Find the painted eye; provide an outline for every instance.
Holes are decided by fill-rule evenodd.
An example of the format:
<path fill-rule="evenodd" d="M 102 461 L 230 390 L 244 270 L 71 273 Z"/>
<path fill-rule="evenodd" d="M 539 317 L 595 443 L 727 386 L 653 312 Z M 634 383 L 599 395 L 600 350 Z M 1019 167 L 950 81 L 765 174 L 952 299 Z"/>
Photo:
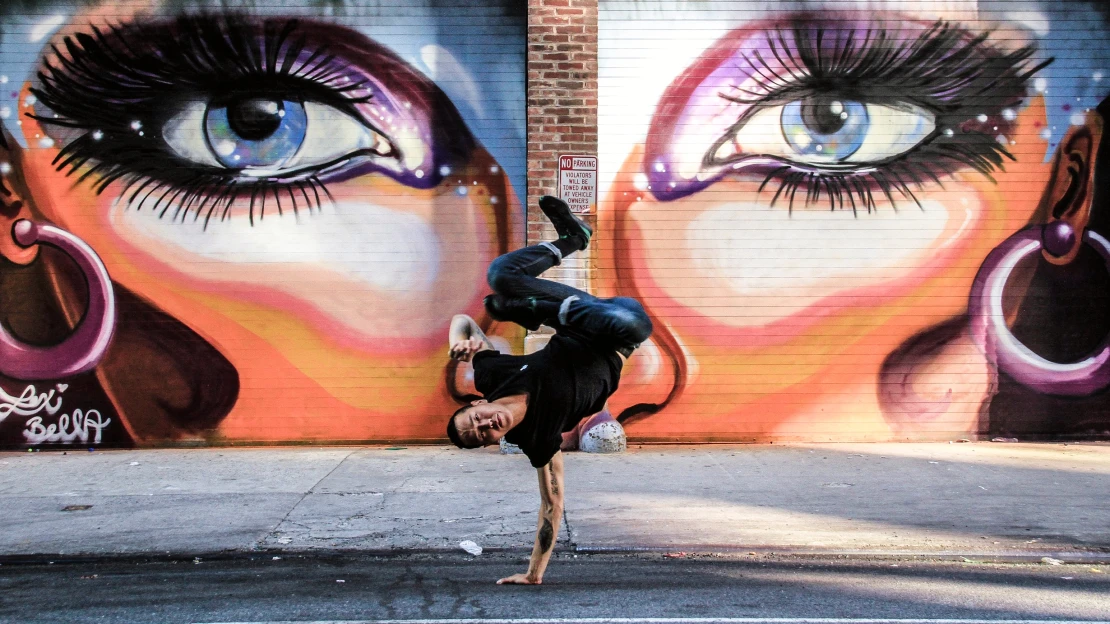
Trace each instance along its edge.
<path fill-rule="evenodd" d="M 764 108 L 753 115 L 717 148 L 712 157 L 713 162 L 722 164 L 753 155 L 768 156 L 800 164 L 827 167 L 841 165 L 855 167 L 883 162 L 907 152 L 929 136 L 936 129 L 936 119 L 933 113 L 911 104 L 903 103 L 893 106 L 866 103 L 823 94 L 811 96 L 782 105 Z"/>
<path fill-rule="evenodd" d="M 294 176 L 303 171 L 319 169 L 356 155 L 390 155 L 393 150 L 384 137 L 349 115 L 325 104 L 272 97 L 243 97 L 220 103 L 197 101 L 187 103 L 181 111 L 163 125 L 164 140 L 176 154 L 193 162 L 216 168 L 234 170 L 248 177 Z"/>

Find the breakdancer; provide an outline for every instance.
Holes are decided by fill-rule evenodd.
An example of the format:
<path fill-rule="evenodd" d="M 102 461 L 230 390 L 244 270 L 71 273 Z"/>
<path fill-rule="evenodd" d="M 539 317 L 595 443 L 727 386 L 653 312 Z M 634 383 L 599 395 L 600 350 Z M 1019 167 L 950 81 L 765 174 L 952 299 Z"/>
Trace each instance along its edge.
<path fill-rule="evenodd" d="M 497 443 L 502 437 L 520 447 L 537 470 L 541 500 L 536 538 L 527 572 L 500 579 L 497 584 L 540 584 L 555 543 L 563 510 L 563 462 L 560 447 L 563 432 L 570 431 L 582 419 L 602 410 L 608 397 L 617 389 L 624 360 L 651 334 L 652 325 L 641 304 L 632 298 L 601 299 L 574 288 L 537 277 L 574 252 L 585 250 L 593 231 L 573 214 L 565 202 L 547 195 L 538 201 L 541 209 L 554 226 L 560 238 L 501 255 L 489 266 L 488 281 L 494 293 L 485 298 L 486 311 L 496 320 L 513 322 L 534 331 L 543 323 L 557 330 L 544 349 L 526 356 L 499 354 L 474 320 L 465 315 L 455 315 L 449 331 L 450 358 L 473 362 L 475 387 L 485 397 L 460 408 L 447 423 L 448 438 L 460 448 L 475 448 Z"/>

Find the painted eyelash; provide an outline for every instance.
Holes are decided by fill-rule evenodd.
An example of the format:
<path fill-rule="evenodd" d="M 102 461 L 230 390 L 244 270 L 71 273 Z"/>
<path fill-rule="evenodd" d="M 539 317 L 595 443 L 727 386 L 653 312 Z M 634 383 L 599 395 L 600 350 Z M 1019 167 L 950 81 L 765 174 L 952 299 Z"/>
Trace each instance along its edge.
<path fill-rule="evenodd" d="M 799 188 L 805 187 L 805 206 L 827 198 L 831 209 L 875 210 L 875 188 L 895 207 L 894 191 L 922 206 L 913 192 L 927 179 L 943 187 L 941 177 L 967 166 L 993 181 L 992 172 L 1003 169 L 1004 158 L 1015 159 L 996 139 L 967 127 L 968 122 L 986 109 L 999 110 L 1020 105 L 1031 77 L 1052 62 L 1052 58 L 1032 65 L 1036 50 L 1031 44 L 1001 55 L 984 46 L 991 35 L 989 31 L 970 37 L 966 32 L 943 21 L 936 22 L 907 45 L 902 45 L 883 27 L 868 28 L 860 40 L 850 32 L 844 38 L 834 38 L 831 49 L 826 46 L 828 30 L 799 19 L 790 29 L 777 29 L 766 37 L 773 59 L 785 69 L 779 70 L 756 50 L 740 56 L 760 82 L 754 89 L 734 88 L 738 95 L 720 93 L 722 99 L 754 107 L 726 133 L 725 139 L 742 126 L 753 113 L 777 102 L 789 101 L 836 86 L 836 91 L 871 102 L 911 102 L 936 113 L 937 130 L 914 148 L 883 162 L 867 164 L 867 171 L 837 173 L 785 164 L 768 172 L 759 187 L 760 192 L 776 179 L 780 182 L 770 204 L 785 198 L 791 211 Z M 719 145 L 714 145 L 707 155 L 706 164 L 729 164 L 709 161 Z M 955 127 L 965 131 L 958 134 L 941 132 Z M 991 93 L 988 107 L 982 101 Z M 795 46 L 787 44 L 788 33 Z"/>
<path fill-rule="evenodd" d="M 53 57 L 38 74 L 40 85 L 30 91 L 54 116 L 28 115 L 42 123 L 85 132 L 62 147 L 52 164 L 69 177 L 80 171 L 76 184 L 95 178 L 94 191 L 100 195 L 115 181 L 123 181 L 122 196 L 139 211 L 153 199 L 152 209 L 164 217 L 175 204 L 173 218 L 185 219 L 191 210 L 196 221 L 203 213 L 205 226 L 214 215 L 225 220 L 237 199 L 250 197 L 249 219 L 264 218 L 267 202 L 279 212 L 319 208 L 330 193 L 314 172 L 286 182 L 235 179 L 228 171 L 182 163 L 167 151 L 157 133 L 173 104 L 189 96 L 210 96 L 222 91 L 242 92 L 254 86 L 264 90 L 303 93 L 361 120 L 355 106 L 371 100 L 366 81 L 351 81 L 334 63 L 337 57 L 322 47 L 307 51 L 305 35 L 297 35 L 298 20 L 264 21 L 261 31 L 241 17 L 191 16 L 160 26 L 167 34 L 154 50 L 144 50 L 132 40 L 136 27 L 95 28 L 62 40 L 66 53 L 52 45 Z M 153 128 L 140 136 L 132 124 L 138 122 Z"/>
<path fill-rule="evenodd" d="M 1036 53 L 1036 46 L 1028 45 L 1004 54 L 994 54 L 984 46 L 992 33 L 988 30 L 970 38 L 967 32 L 944 21 L 937 21 L 905 46 L 883 26 L 868 28 L 860 41 L 852 33 L 835 41 L 832 50 L 825 47 L 829 32 L 825 27 L 814 27 L 799 19 L 790 29 L 777 29 L 768 35 L 767 42 L 775 60 L 786 69 L 786 77 L 756 50 L 750 55 L 740 55 L 762 81 L 758 91 L 737 88 L 744 95 L 737 97 L 721 94 L 727 100 L 748 104 L 779 98 L 791 92 L 810 90 L 815 85 L 842 82 L 875 98 L 872 89 L 897 93 L 897 99 L 935 108 L 944 105 L 967 108 L 961 103 L 990 91 L 1023 90 L 1029 78 L 1050 63 L 1051 59 L 1030 67 L 1030 61 Z M 990 69 L 970 61 L 989 61 Z M 1017 104 L 1017 99 L 1000 107 Z M 795 45 L 787 43 L 788 33 Z"/>
<path fill-rule="evenodd" d="M 770 203 L 772 207 L 783 197 L 788 203 L 788 209 L 792 212 L 798 189 L 805 187 L 804 205 L 809 206 L 826 198 L 832 210 L 844 209 L 849 206 L 855 215 L 862 209 L 869 213 L 877 209 L 874 189 L 878 190 L 896 210 L 897 206 L 893 191 L 912 200 L 918 207 L 922 207 L 912 188 L 923 186 L 925 176 L 939 185 L 943 186 L 936 172 L 915 163 L 903 161 L 896 163 L 886 169 L 853 174 L 836 174 L 796 169 L 791 166 L 785 165 L 769 172 L 759 186 L 757 192 L 762 193 L 770 182 L 777 179 L 779 185 Z"/>

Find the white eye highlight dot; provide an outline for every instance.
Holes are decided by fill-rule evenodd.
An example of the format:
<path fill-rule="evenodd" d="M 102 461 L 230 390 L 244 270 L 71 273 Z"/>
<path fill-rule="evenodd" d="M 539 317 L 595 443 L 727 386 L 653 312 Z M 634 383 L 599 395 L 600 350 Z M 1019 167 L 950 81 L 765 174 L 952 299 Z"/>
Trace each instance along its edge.
<path fill-rule="evenodd" d="M 988 121 L 988 116 L 985 114 L 979 114 L 976 118 L 980 123 L 984 123 Z"/>
<path fill-rule="evenodd" d="M 130 122 L 130 128 L 135 131 L 138 131 L 143 127 L 141 122 L 137 120 Z"/>
<path fill-rule="evenodd" d="M 1016 112 L 1012 109 L 1004 109 L 1002 112 L 1002 117 L 1007 121 L 1011 121 L 1015 120 L 1017 116 Z"/>
<path fill-rule="evenodd" d="M 0 118 L 6 119 L 10 118 L 11 114 L 11 108 L 7 106 L 3 106 L 5 107 L 0 107 Z"/>
<path fill-rule="evenodd" d="M 1052 134 L 1050 129 L 1046 128 L 1040 132 L 1039 137 L 1042 139 L 1047 141 L 1051 138 Z"/>
<path fill-rule="evenodd" d="M 1085 115 L 1081 113 L 1075 113 L 1071 115 L 1070 120 L 1071 125 L 1076 126 L 1080 126 L 1085 124 Z"/>
<path fill-rule="evenodd" d="M 37 99 L 33 94 L 27 96 L 24 100 L 24 106 L 30 107 L 37 103 Z"/>
<path fill-rule="evenodd" d="M 636 173 L 633 177 L 633 187 L 638 190 L 642 191 L 648 189 L 648 179 L 646 175 L 642 173 Z"/>
<path fill-rule="evenodd" d="M 418 169 L 414 171 L 414 175 L 417 179 L 421 179 L 425 176 L 423 171 Z"/>
<path fill-rule="evenodd" d="M 0 84 L 7 84 L 9 80 L 8 76 L 4 75 L 0 75 Z"/>
<path fill-rule="evenodd" d="M 664 163 L 660 162 L 656 162 L 654 165 L 654 170 L 657 172 L 662 173 L 666 172 L 666 167 Z"/>
<path fill-rule="evenodd" d="M 492 205 L 497 205 L 500 201 L 498 197 L 496 196 L 491 196 L 488 202 Z"/>
<path fill-rule="evenodd" d="M 96 141 L 99 141 L 103 139 L 104 133 L 100 130 L 96 130 L 91 133 L 91 138 Z"/>
<path fill-rule="evenodd" d="M 468 193 L 468 188 L 464 186 L 460 186 L 456 187 L 456 194 L 460 196 L 466 196 Z"/>
<path fill-rule="evenodd" d="M 445 165 L 444 165 L 440 167 L 438 171 L 440 176 L 446 176 L 450 174 L 451 170 L 449 166 Z"/>
<path fill-rule="evenodd" d="M 220 140 L 213 146 L 217 154 L 222 157 L 226 157 L 231 155 L 234 153 L 236 146 L 234 142 L 229 140 Z"/>
<path fill-rule="evenodd" d="M 496 165 L 494 165 L 489 168 L 489 172 L 492 174 L 497 174 L 499 171 L 499 167 Z"/>
<path fill-rule="evenodd" d="M 1033 86 L 1035 91 L 1041 93 L 1045 93 L 1047 90 L 1047 81 L 1044 77 L 1039 77 L 1034 79 Z"/>
<path fill-rule="evenodd" d="M 42 137 L 38 142 L 39 147 L 44 148 L 52 148 L 55 144 L 54 140 L 50 137 Z"/>
<path fill-rule="evenodd" d="M 954 132 L 952 128 L 948 128 L 944 129 L 943 133 L 946 137 L 950 137 L 954 136 Z"/>

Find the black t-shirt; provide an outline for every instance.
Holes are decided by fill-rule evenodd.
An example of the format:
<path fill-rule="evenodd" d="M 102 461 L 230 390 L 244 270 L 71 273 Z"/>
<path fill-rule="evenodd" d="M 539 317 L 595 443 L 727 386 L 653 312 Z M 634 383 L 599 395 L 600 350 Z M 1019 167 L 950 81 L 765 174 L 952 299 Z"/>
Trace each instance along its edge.
<path fill-rule="evenodd" d="M 582 419 L 603 409 L 607 399 L 618 387 L 622 365 L 621 357 L 614 351 L 600 351 L 574 337 L 556 334 L 542 350 L 523 356 L 507 355 L 488 350 L 476 354 L 473 360 L 475 388 L 489 401 L 516 394 L 528 394 L 527 409 L 524 419 L 506 434 L 505 439 L 521 448 L 535 468 L 544 467 L 559 450 L 563 432 L 572 430 Z"/>

